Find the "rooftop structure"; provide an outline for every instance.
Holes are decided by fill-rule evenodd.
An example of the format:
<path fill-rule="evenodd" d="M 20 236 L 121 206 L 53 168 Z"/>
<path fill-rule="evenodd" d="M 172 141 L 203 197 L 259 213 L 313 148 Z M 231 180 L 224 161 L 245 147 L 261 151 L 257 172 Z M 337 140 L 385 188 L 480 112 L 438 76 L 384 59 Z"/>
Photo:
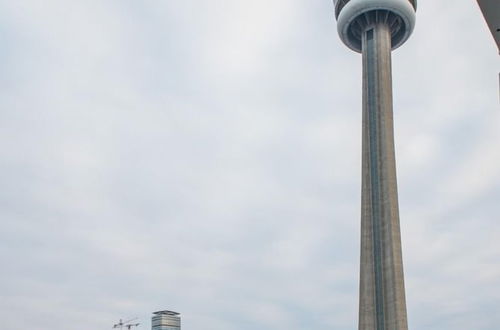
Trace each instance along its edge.
<path fill-rule="evenodd" d="M 172 311 L 165 310 L 163 311 L 153 312 L 154 316 L 152 318 L 152 330 L 180 330 L 181 324 L 180 313 Z"/>

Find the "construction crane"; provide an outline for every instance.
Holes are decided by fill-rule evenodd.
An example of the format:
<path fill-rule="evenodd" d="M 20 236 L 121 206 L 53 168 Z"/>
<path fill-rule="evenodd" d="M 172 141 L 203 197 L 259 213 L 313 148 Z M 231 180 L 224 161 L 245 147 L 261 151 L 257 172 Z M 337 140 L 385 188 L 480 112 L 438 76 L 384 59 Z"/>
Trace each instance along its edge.
<path fill-rule="evenodd" d="M 130 323 L 125 325 L 124 326 L 129 330 L 133 327 L 135 327 L 139 326 L 140 323 L 136 323 L 134 324 Z"/>
<path fill-rule="evenodd" d="M 113 329 L 119 328 L 120 329 L 127 328 L 125 329 L 129 330 L 133 327 L 137 327 L 140 323 L 130 323 L 130 322 L 135 320 L 138 318 L 134 318 L 123 322 L 121 318 L 118 323 L 113 325 Z"/>

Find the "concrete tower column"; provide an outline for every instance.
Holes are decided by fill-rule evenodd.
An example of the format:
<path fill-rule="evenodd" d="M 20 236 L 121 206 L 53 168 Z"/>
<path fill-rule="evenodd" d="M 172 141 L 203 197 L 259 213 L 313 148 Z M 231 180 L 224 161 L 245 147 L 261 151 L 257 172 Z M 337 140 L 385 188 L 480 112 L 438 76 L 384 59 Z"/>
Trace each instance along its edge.
<path fill-rule="evenodd" d="M 391 51 L 401 46 L 411 36 L 415 23 L 416 0 L 334 0 L 339 36 L 346 46 L 356 52 L 362 53 L 363 71 L 362 176 L 361 238 L 359 316 L 359 330 L 408 330 L 403 270 L 396 173 L 393 120 Z"/>
<path fill-rule="evenodd" d="M 407 330 L 407 322 L 398 205 L 393 124 L 391 61 L 391 32 L 388 24 L 377 22 L 367 26 L 362 33 L 363 89 L 362 187 L 361 242 L 359 321 L 359 330 Z"/>

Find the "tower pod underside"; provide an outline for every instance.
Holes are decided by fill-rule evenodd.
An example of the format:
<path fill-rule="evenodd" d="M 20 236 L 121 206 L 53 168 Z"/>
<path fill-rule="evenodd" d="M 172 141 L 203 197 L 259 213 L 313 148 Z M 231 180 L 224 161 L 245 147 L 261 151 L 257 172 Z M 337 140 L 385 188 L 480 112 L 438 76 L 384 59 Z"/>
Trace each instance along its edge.
<path fill-rule="evenodd" d="M 391 41 L 393 50 L 402 45 L 409 37 L 414 29 L 415 23 L 416 0 L 334 0 L 338 32 L 341 39 L 349 48 L 357 52 L 361 53 L 361 35 L 363 31 L 371 25 L 380 22 L 384 22 L 390 26 L 391 30 Z"/>

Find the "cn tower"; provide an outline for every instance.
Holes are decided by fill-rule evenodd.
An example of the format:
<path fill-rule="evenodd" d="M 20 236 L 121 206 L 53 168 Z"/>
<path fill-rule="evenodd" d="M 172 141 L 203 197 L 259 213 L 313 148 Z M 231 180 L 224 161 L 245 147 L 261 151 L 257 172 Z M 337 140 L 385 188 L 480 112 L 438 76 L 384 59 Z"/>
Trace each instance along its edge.
<path fill-rule="evenodd" d="M 415 24 L 416 0 L 333 0 L 339 35 L 344 44 L 352 50 L 362 54 L 363 72 L 362 170 L 361 243 L 359 312 L 359 330 L 408 330 L 404 282 L 398 200 L 394 141 L 393 118 L 391 52 L 403 44 L 411 35 Z"/>

